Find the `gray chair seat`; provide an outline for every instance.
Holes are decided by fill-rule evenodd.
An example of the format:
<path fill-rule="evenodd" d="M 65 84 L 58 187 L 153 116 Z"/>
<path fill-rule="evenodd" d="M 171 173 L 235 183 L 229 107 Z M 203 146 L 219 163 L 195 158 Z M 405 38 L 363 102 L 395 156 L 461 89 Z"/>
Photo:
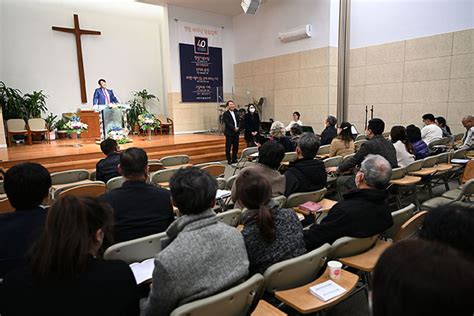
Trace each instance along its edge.
<path fill-rule="evenodd" d="M 436 208 L 440 206 L 446 205 L 453 202 L 453 199 L 448 198 L 444 197 L 436 197 L 429 200 L 425 201 L 422 205 L 421 209 L 426 210 L 431 210 Z"/>
<path fill-rule="evenodd" d="M 447 191 L 441 195 L 443 196 L 441 197 L 448 198 L 454 200 L 458 198 L 462 191 L 459 187 L 458 189 L 454 189 Z"/>

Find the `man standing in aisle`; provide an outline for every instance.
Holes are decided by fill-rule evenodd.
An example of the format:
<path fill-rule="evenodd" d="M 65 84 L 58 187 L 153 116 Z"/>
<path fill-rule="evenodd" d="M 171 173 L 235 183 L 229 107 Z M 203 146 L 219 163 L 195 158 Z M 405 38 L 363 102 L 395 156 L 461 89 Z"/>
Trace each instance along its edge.
<path fill-rule="evenodd" d="M 114 96 L 113 90 L 109 89 L 107 89 L 107 85 L 105 79 L 99 79 L 98 83 L 100 87 L 96 89 L 95 90 L 93 100 L 93 105 L 107 105 L 111 103 L 119 103 L 118 99 Z"/>
<path fill-rule="evenodd" d="M 224 134 L 226 138 L 226 158 L 229 164 L 237 162 L 237 157 L 239 141 L 239 135 L 240 119 L 238 113 L 235 109 L 235 105 L 233 101 L 229 100 L 226 104 L 226 110 L 223 115 L 224 129 Z M 232 147 L 232 157 L 231 154 L 231 145 Z"/>

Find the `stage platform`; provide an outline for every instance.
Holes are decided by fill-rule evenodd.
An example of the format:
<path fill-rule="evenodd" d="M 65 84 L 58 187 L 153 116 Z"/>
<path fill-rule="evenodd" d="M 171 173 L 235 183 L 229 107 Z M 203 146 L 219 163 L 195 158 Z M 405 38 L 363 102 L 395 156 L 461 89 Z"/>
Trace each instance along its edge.
<path fill-rule="evenodd" d="M 27 161 L 40 163 L 46 167 L 50 172 L 54 172 L 73 169 L 94 169 L 98 160 L 104 157 L 99 145 L 92 139 L 84 140 L 78 140 L 82 147 L 74 147 L 75 140 L 68 139 L 66 140 L 55 140 L 48 144 L 45 142 L 39 143 L 35 143 L 31 146 L 20 144 L 13 144 L 12 147 L 0 149 L 0 165 L 6 169 L 16 164 Z M 152 136 L 152 141 L 147 141 L 147 138 L 143 136 L 132 136 L 133 142 L 119 146 L 122 150 L 131 147 L 138 147 L 142 148 L 147 152 L 149 159 L 159 159 L 165 156 L 185 154 L 190 156 L 192 164 L 214 161 L 220 161 L 225 160 L 225 137 L 218 135 L 194 134 L 187 134 L 183 135 L 162 135 Z M 245 148 L 245 140 L 241 138 L 239 149 Z"/>

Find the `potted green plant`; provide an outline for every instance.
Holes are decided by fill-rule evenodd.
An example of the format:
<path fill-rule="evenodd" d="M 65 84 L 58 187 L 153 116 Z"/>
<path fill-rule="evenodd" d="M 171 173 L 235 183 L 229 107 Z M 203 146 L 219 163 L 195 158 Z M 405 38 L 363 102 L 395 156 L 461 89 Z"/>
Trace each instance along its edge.
<path fill-rule="evenodd" d="M 3 112 L 3 116 L 4 120 L 15 118 L 24 118 L 24 100 L 22 94 L 20 90 L 8 87 L 6 85 L 3 81 L 0 81 L 0 104 L 2 108 Z"/>
<path fill-rule="evenodd" d="M 41 117 L 41 113 L 45 112 L 47 111 L 46 102 L 47 95 L 44 94 L 42 90 L 38 91 L 34 91 L 31 93 L 26 93 L 23 98 L 24 100 L 23 104 L 24 106 L 24 112 L 23 110 L 24 117 L 23 117 L 25 121 L 32 118 L 37 118 Z"/>
<path fill-rule="evenodd" d="M 129 102 L 130 108 L 127 112 L 127 118 L 131 128 L 134 133 L 138 133 L 140 128 L 139 123 L 139 115 L 140 115 L 147 111 L 147 102 L 152 99 L 159 100 L 155 95 L 151 94 L 145 89 L 139 91 L 133 92 L 133 99 Z"/>
<path fill-rule="evenodd" d="M 58 116 L 51 113 L 45 118 L 46 125 L 48 129 L 50 134 L 49 136 L 50 140 L 55 140 L 56 138 L 55 129 L 56 127 L 57 117 Z"/>
<path fill-rule="evenodd" d="M 59 139 L 65 139 L 68 137 L 68 133 L 66 123 L 67 123 L 66 120 L 62 119 L 61 119 L 56 122 L 55 127 L 57 131 L 58 140 Z"/>

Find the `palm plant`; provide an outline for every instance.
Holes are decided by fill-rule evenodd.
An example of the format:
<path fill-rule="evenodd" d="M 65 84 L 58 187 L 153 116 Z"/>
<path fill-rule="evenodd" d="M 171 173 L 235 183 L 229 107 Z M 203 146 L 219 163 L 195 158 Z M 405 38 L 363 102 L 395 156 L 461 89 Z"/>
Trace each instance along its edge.
<path fill-rule="evenodd" d="M 55 127 L 58 116 L 53 114 L 54 113 L 50 113 L 45 119 L 46 124 L 49 131 L 53 131 Z"/>
<path fill-rule="evenodd" d="M 0 81 L 0 104 L 2 108 L 3 112 L 3 116 L 5 120 L 16 118 L 24 118 L 24 100 L 22 94 L 20 90 L 8 87 L 6 85 L 3 81 Z"/>
<path fill-rule="evenodd" d="M 24 119 L 27 120 L 33 118 L 37 118 L 41 117 L 41 113 L 47 111 L 46 102 L 47 95 L 46 95 L 41 91 L 33 91 L 32 93 L 28 93 L 24 95 Z"/>
<path fill-rule="evenodd" d="M 127 112 L 127 118 L 129 123 L 132 128 L 139 123 L 139 115 L 148 112 L 146 105 L 149 100 L 154 99 L 159 100 L 155 95 L 149 94 L 147 90 L 145 89 L 139 91 L 133 92 L 133 99 L 129 102 L 130 108 Z"/>

